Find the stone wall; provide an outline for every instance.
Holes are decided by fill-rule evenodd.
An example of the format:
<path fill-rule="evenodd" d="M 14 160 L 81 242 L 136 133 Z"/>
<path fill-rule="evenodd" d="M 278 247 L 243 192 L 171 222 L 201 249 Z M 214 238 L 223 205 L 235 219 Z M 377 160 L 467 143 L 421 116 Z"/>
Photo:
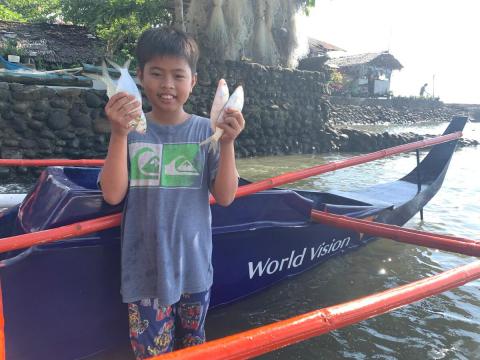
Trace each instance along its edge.
<path fill-rule="evenodd" d="M 449 121 L 453 115 L 469 115 L 469 109 L 456 105 L 451 105 L 445 104 L 437 100 L 432 100 L 417 98 L 368 99 L 358 98 L 350 98 L 330 97 L 331 109 L 329 118 L 332 124 L 339 126 L 355 123 L 360 124 L 390 123 L 393 124 L 406 124 L 438 121 L 436 122 Z"/>
<path fill-rule="evenodd" d="M 245 104 L 243 112 L 247 123 L 245 130 L 237 142 L 237 156 L 247 156 L 299 152 L 311 152 L 313 147 L 321 151 L 331 150 L 331 145 L 323 146 L 320 136 L 328 118 L 328 110 L 325 100 L 327 74 L 319 72 L 297 71 L 279 68 L 269 68 L 256 64 L 241 62 L 229 62 L 220 65 L 203 62 L 198 67 L 198 83 L 186 106 L 186 110 L 208 117 L 218 79 L 224 76 L 232 92 L 236 85 L 243 84 L 245 91 Z M 102 158 L 106 155 L 109 133 L 109 125 L 103 110 L 107 100 L 105 91 L 76 88 L 65 89 L 24 85 L 13 83 L 0 83 L 0 158 Z M 4 178 L 19 174 L 36 173 L 36 169 L 18 168 L 0 168 L 0 175 Z M 149 111 L 150 106 L 145 99 L 144 110 Z"/>
<path fill-rule="evenodd" d="M 246 128 L 237 141 L 236 148 L 237 156 L 242 157 L 261 155 L 268 155 L 338 151 L 363 152 L 373 151 L 420 139 L 416 134 L 393 135 L 386 133 L 374 134 L 363 131 L 348 129 L 348 125 L 354 123 L 374 123 L 378 122 L 405 123 L 430 120 L 443 121 L 465 110 L 460 106 L 447 106 L 438 101 L 403 99 L 384 100 L 328 97 L 328 73 L 293 70 L 243 62 L 227 62 L 223 64 L 213 64 L 204 59 L 198 68 L 198 83 L 186 106 L 186 110 L 207 117 L 219 78 L 225 78 L 232 92 L 236 85 L 243 84 L 245 91 L 245 104 L 243 112 L 246 120 Z M 104 107 L 107 101 L 105 91 L 77 88 L 54 88 L 7 83 L 0 83 L 0 158 L 104 158 L 107 151 L 110 127 L 104 113 Z M 0 178 L 13 179 L 38 174 L 39 169 L 19 167 L 11 168 L 0 167 Z M 150 107 L 145 98 L 144 110 L 149 111 Z"/>

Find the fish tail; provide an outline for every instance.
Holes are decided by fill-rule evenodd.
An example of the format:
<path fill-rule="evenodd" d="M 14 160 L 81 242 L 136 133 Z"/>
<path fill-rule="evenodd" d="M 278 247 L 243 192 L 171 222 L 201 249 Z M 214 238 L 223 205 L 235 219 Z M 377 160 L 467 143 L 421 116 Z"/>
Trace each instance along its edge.
<path fill-rule="evenodd" d="M 117 70 L 121 73 L 122 67 L 113 61 L 113 60 L 106 58 L 106 61 L 111 65 Z"/>

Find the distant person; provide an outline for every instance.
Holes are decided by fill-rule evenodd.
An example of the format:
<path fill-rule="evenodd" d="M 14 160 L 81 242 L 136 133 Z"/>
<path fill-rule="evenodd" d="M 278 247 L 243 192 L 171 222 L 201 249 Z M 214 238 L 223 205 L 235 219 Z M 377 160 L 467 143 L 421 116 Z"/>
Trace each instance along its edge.
<path fill-rule="evenodd" d="M 420 92 L 420 97 L 426 97 L 424 96 L 429 95 L 427 91 L 426 90 L 427 85 L 428 87 L 428 83 L 426 83 L 421 87 Z"/>

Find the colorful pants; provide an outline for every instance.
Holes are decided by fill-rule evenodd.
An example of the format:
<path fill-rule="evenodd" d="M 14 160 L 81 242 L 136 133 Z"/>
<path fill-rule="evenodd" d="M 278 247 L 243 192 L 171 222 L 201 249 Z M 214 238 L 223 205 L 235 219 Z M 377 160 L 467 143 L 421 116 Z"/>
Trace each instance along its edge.
<path fill-rule="evenodd" d="M 159 304 L 157 299 L 146 299 L 128 304 L 129 315 L 130 335 L 131 344 L 137 360 L 139 360 L 178 349 L 204 343 L 205 339 L 204 323 L 210 300 L 210 289 L 204 292 L 192 294 L 183 294 L 178 302 L 169 306 L 164 306 Z"/>

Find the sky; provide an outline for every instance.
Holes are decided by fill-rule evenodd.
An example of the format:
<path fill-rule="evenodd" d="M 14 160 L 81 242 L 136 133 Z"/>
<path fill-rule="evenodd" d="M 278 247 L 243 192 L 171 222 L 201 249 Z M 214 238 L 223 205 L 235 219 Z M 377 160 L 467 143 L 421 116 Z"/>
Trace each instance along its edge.
<path fill-rule="evenodd" d="M 420 88 L 424 83 L 428 83 L 427 91 L 447 103 L 465 103 L 480 104 L 480 1 L 475 0 L 316 0 L 316 5 L 309 16 L 301 16 L 297 23 L 300 38 L 308 36 L 330 43 L 348 51 L 346 55 L 388 50 L 405 67 L 399 71 L 394 71 L 391 81 L 391 89 L 396 96 L 418 95 Z"/>

